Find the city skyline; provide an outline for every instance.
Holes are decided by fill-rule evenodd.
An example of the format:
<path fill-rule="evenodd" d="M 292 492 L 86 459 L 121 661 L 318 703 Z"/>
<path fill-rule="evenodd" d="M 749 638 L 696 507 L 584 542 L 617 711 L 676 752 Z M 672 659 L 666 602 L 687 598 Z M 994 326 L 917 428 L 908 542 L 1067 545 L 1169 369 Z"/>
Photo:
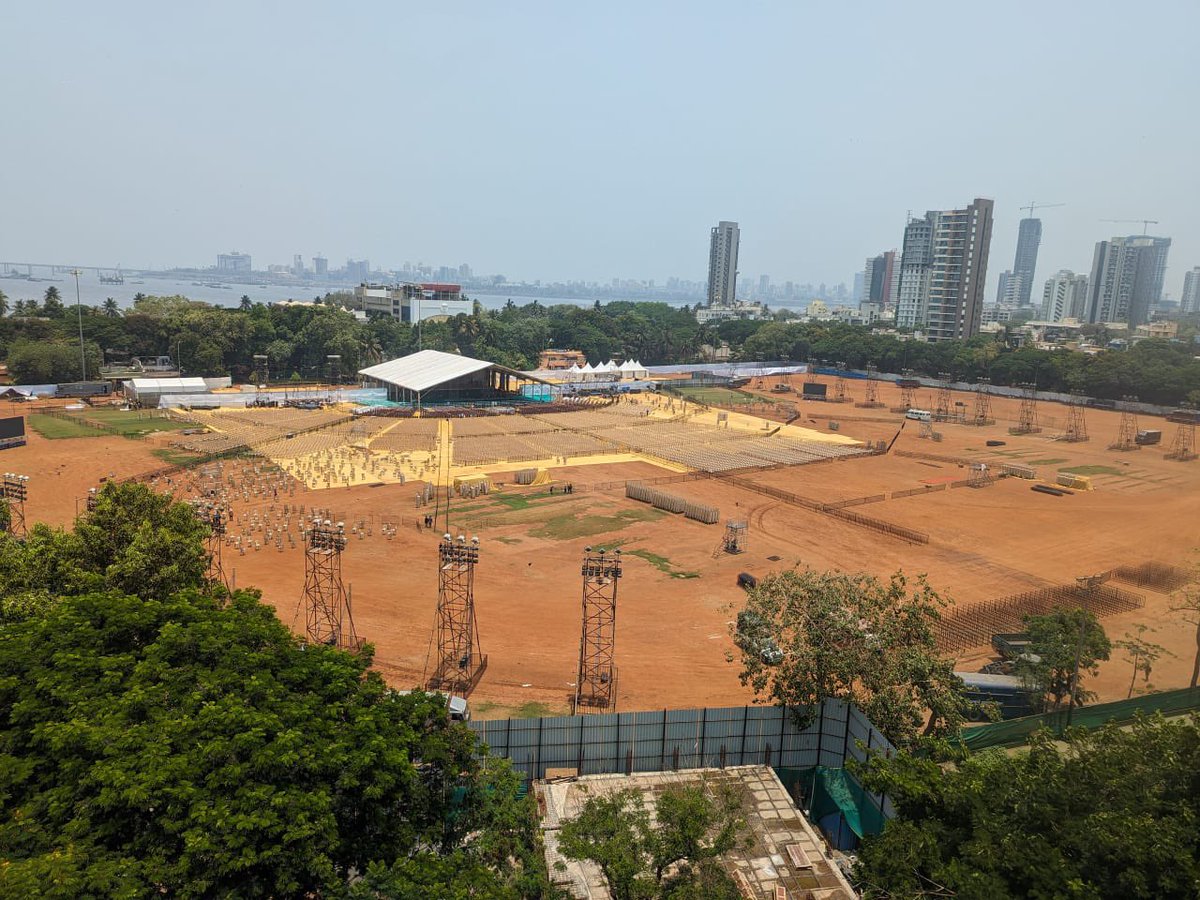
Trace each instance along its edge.
<path fill-rule="evenodd" d="M 897 244 L 908 209 L 948 208 L 973 195 L 995 199 L 996 259 L 1012 260 L 1022 205 L 1036 196 L 1067 204 L 1047 219 L 1040 260 L 1046 271 L 1087 269 L 1094 242 L 1121 233 L 1103 220 L 1151 217 L 1175 243 L 1165 291 L 1178 299 L 1184 273 L 1200 260 L 1200 226 L 1190 200 L 1200 187 L 1189 153 L 1196 127 L 1187 115 L 1195 77 L 1188 42 L 1200 15 L 1194 4 L 1170 3 L 1134 20 L 1071 4 L 1006 9 L 953 5 L 875 10 L 865 28 L 853 10 L 766 5 L 751 9 L 629 6 L 626 13 L 528 3 L 500 10 L 481 4 L 452 9 L 373 5 L 279 17 L 272 10 L 220 4 L 210 7 L 80 6 L 67 18 L 32 3 L 9 10 L 10 34 L 50 35 L 49 41 L 14 41 L 0 63 L 0 96 L 19 121 L 2 170 L 8 215 L 0 227 L 0 256 L 19 259 L 73 258 L 138 267 L 208 263 L 211 254 L 235 249 L 283 264 L 299 249 L 329 258 L 470 260 L 473 267 L 519 279 L 704 278 L 702 242 L 717 219 L 740 222 L 742 271 L 784 280 L 849 284 L 868 252 Z M 876 99 L 882 89 L 927 77 L 926 58 L 946 45 L 1005 48 L 1017 38 L 1042 64 L 999 73 L 967 66 L 937 88 L 945 106 L 964 110 L 966 126 L 941 135 L 933 153 L 926 123 Z M 1082 121 L 1099 121 L 1120 108 L 1123 122 L 1085 155 L 1072 143 L 1029 139 L 1060 124 L 1063 109 Z M 444 41 L 414 40 L 408 65 L 369 51 L 373 34 L 452 35 L 458 65 L 446 67 Z M 733 113 L 731 138 L 718 150 L 702 140 L 714 107 Z M 714 82 L 709 66 L 732 46 L 756 48 Z M 1021 99 L 1025 129 L 997 112 Z M 353 66 L 316 65 L 331 56 L 356 60 Z M 859 110 L 875 109 L 873 127 L 863 129 Z"/>

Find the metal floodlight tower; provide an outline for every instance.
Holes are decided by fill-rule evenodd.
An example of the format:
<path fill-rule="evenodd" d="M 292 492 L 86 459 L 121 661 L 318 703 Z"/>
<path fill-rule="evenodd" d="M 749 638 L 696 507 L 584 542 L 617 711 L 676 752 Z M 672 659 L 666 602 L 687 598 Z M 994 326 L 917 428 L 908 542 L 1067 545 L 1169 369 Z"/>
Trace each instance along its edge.
<path fill-rule="evenodd" d="M 747 523 L 742 521 L 729 521 L 726 526 L 723 544 L 724 552 L 731 554 L 737 554 L 747 551 Z"/>
<path fill-rule="evenodd" d="M 845 375 L 845 371 L 847 365 L 845 361 L 836 362 L 837 372 L 835 383 L 834 402 L 841 403 L 848 401 L 847 387 Z"/>
<path fill-rule="evenodd" d="M 86 499 L 86 511 L 89 513 L 93 512 L 97 509 L 99 502 L 99 494 L 97 488 L 93 487 L 88 489 L 88 493 Z"/>
<path fill-rule="evenodd" d="M 28 476 L 11 473 L 3 473 L 3 499 L 7 502 L 9 514 L 8 529 L 9 534 L 20 540 L 24 540 L 27 536 L 25 505 L 28 493 Z"/>
<path fill-rule="evenodd" d="M 223 568 L 222 559 L 222 549 L 227 528 L 224 512 L 219 505 L 206 501 L 192 501 L 193 509 L 199 521 L 208 527 L 208 532 L 204 538 L 205 556 L 207 561 L 206 576 L 210 582 L 229 587 Z"/>
<path fill-rule="evenodd" d="M 1036 385 L 1032 383 L 1022 383 L 1020 386 L 1022 390 L 1018 427 L 1010 429 L 1010 434 L 1019 435 L 1041 432 L 1041 428 L 1037 424 L 1036 401 Z"/>
<path fill-rule="evenodd" d="M 874 378 L 875 368 L 872 366 L 867 366 L 867 378 L 864 385 L 865 393 L 865 398 L 863 402 L 857 403 L 855 405 L 862 408 L 878 408 L 885 405 L 878 400 L 878 385 Z"/>
<path fill-rule="evenodd" d="M 1165 459 L 1180 461 L 1189 461 L 1197 458 L 1195 432 L 1197 417 L 1192 407 L 1188 404 L 1183 404 L 1181 409 L 1175 414 L 1168 417 L 1168 421 L 1176 420 L 1177 428 L 1170 451 L 1165 455 Z"/>
<path fill-rule="evenodd" d="M 1135 411 L 1128 405 L 1138 400 L 1135 396 L 1127 395 L 1123 399 L 1127 405 L 1122 409 L 1117 439 L 1114 443 L 1109 445 L 1108 449 L 1124 452 L 1140 449 L 1136 441 L 1137 433 L 1137 423 Z"/>
<path fill-rule="evenodd" d="M 439 581 L 436 632 L 438 658 L 436 667 L 426 686 L 429 690 L 441 689 L 466 698 L 477 685 L 487 667 L 487 656 L 481 653 L 473 595 L 474 569 L 479 557 L 479 538 L 474 536 L 469 543 L 462 534 L 455 540 L 447 532 L 439 545 Z"/>
<path fill-rule="evenodd" d="M 980 379 L 980 383 L 976 390 L 972 421 L 975 426 L 986 426 L 994 423 L 991 414 L 989 386 L 989 379 Z"/>
<path fill-rule="evenodd" d="M 1089 440 L 1084 411 L 1085 411 L 1084 399 L 1081 393 L 1077 391 L 1073 393 L 1068 405 L 1068 419 L 1066 431 L 1061 440 L 1072 443 L 1085 442 Z"/>
<path fill-rule="evenodd" d="M 939 373 L 940 383 L 937 389 L 935 411 L 933 417 L 935 421 L 944 422 L 950 421 L 952 417 L 951 408 L 951 374 L 947 372 Z"/>
<path fill-rule="evenodd" d="M 583 579 L 582 608 L 582 629 L 576 687 L 572 708 L 572 715 L 580 714 L 583 708 L 615 709 L 616 702 L 615 627 L 618 582 L 622 573 L 620 549 L 610 554 L 602 547 L 595 552 L 589 546 L 585 551 L 581 570 Z"/>
<path fill-rule="evenodd" d="M 355 633 L 348 597 L 342 580 L 340 559 L 347 542 L 344 524 L 317 517 L 311 521 L 306 535 L 304 600 L 306 615 L 306 635 L 309 641 L 356 651 L 362 644 Z"/>
<path fill-rule="evenodd" d="M 899 387 L 901 392 L 900 405 L 895 411 L 900 412 L 905 412 L 909 409 L 914 409 L 915 397 L 919 382 L 912 378 L 913 370 L 907 368 L 902 370 L 902 378 L 897 381 Z"/>

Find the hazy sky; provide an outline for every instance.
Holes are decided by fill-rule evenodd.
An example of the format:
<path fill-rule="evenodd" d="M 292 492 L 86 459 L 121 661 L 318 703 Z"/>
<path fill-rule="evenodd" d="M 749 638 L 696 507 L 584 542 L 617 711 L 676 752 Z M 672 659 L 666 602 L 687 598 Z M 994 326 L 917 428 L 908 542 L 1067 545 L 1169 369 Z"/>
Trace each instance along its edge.
<path fill-rule="evenodd" d="M 1154 217 L 1150 231 L 1174 238 L 1166 289 L 1177 298 L 1185 270 L 1200 263 L 1200 55 L 1200 2 L 1015 2 L 879 3 L 431 2 L 423 3 L 64 3 L 9 0 L 0 23 L 0 259 L 134 266 L 211 265 L 219 251 L 252 252 L 256 267 L 322 252 L 338 266 L 350 255 L 388 266 L 418 260 L 529 279 L 706 277 L 708 229 L 722 218 L 741 223 L 741 273 L 804 281 L 849 282 L 868 254 L 899 245 L 906 212 L 960 206 L 981 195 L 997 201 L 989 284 L 1012 263 L 1020 204 L 1033 200 L 1068 204 L 1046 212 L 1037 285 L 1059 267 L 1089 270 L 1095 240 L 1142 228 L 1099 220 Z"/>

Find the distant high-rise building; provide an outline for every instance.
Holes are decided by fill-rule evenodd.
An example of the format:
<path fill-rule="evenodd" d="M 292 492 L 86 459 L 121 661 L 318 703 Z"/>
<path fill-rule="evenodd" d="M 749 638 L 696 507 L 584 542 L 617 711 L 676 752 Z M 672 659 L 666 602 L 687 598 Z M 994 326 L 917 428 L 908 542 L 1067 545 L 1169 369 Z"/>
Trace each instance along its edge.
<path fill-rule="evenodd" d="M 853 295 L 854 302 L 860 304 L 864 301 L 865 291 L 865 285 L 866 271 L 856 272 L 854 276 Z"/>
<path fill-rule="evenodd" d="M 367 281 L 369 277 L 369 261 L 365 259 L 359 260 L 347 259 L 345 270 L 345 275 L 348 280 L 355 281 L 362 283 Z"/>
<path fill-rule="evenodd" d="M 313 270 L 317 278 L 326 278 L 328 274 L 328 259 L 319 255 L 313 258 Z"/>
<path fill-rule="evenodd" d="M 758 291 L 761 298 L 767 298 L 770 293 L 770 275 L 760 275 Z"/>
<path fill-rule="evenodd" d="M 737 222 L 720 221 L 717 227 L 711 229 L 708 286 L 708 304 L 713 305 L 732 305 L 736 298 L 736 285 L 740 232 Z"/>
<path fill-rule="evenodd" d="M 1195 313 L 1200 312 L 1200 265 L 1185 273 L 1184 285 L 1180 309 L 1181 313 Z"/>
<path fill-rule="evenodd" d="M 1088 276 L 1063 269 L 1045 282 L 1040 318 L 1044 321 L 1058 322 L 1068 318 L 1081 320 L 1086 312 Z"/>
<path fill-rule="evenodd" d="M 1134 327 L 1148 322 L 1151 307 L 1160 301 L 1171 239 L 1143 235 L 1114 238 L 1097 243 L 1088 288 L 1087 320 L 1092 323 L 1124 322 Z"/>
<path fill-rule="evenodd" d="M 998 305 L 1016 308 L 1021 306 L 1021 297 L 1029 293 L 1026 288 L 1024 275 L 1011 271 L 1005 271 L 1000 274 L 996 299 Z"/>
<path fill-rule="evenodd" d="M 236 251 L 226 254 L 219 254 L 217 257 L 217 267 L 218 271 L 234 273 L 249 273 L 252 268 L 250 255 L 241 253 Z"/>
<path fill-rule="evenodd" d="M 867 259 L 863 275 L 864 283 L 860 304 L 876 304 L 880 310 L 890 308 L 894 305 L 899 284 L 899 269 L 896 251 L 890 250 L 877 256 Z"/>
<path fill-rule="evenodd" d="M 303 276 L 305 271 L 302 256 L 301 254 L 294 254 L 292 267 L 291 271 L 293 275 L 298 277 Z"/>
<path fill-rule="evenodd" d="M 1012 270 L 1013 274 L 1021 279 L 1017 287 L 1018 305 L 1022 307 L 1031 306 L 1031 289 L 1034 279 L 1042 231 L 1041 219 L 1027 217 L 1020 220 L 1018 239 L 1014 263 Z"/>
<path fill-rule="evenodd" d="M 977 333 L 981 322 L 984 286 L 992 228 L 993 201 L 977 197 L 972 204 L 962 209 L 927 212 L 923 219 L 911 219 L 906 227 L 901 261 L 897 321 L 899 326 L 923 329 L 930 341 L 965 339 Z"/>

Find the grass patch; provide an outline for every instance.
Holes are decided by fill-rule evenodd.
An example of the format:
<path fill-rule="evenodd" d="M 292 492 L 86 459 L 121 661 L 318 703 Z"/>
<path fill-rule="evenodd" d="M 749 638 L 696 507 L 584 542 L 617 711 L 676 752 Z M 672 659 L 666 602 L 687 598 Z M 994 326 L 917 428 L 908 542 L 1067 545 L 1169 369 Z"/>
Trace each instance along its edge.
<path fill-rule="evenodd" d="M 1107 465 L 1079 465 L 1061 469 L 1060 471 L 1067 473 L 1086 476 L 1097 475 L 1110 475 L 1125 476 L 1127 473 L 1117 468 Z"/>
<path fill-rule="evenodd" d="M 711 404 L 737 405 L 753 403 L 776 402 L 766 397 L 752 396 L 742 392 L 720 387 L 685 387 L 674 389 L 686 398 L 700 403 Z"/>
<path fill-rule="evenodd" d="M 97 437 L 105 436 L 106 432 L 90 427 L 80 422 L 60 418 L 43 414 L 31 414 L 28 418 L 28 426 L 38 432 L 42 437 L 53 440 L 60 439 Z"/>
<path fill-rule="evenodd" d="M 124 411 L 117 409 L 90 409 L 78 415 L 81 419 L 94 421 L 126 437 L 136 437 L 151 433 L 176 431 L 193 426 L 188 423 L 181 422 L 166 418 L 144 416 L 135 411 Z"/>
<path fill-rule="evenodd" d="M 509 536 L 497 536 L 494 540 L 509 545 L 513 545 L 521 543 L 523 539 Z"/>
<path fill-rule="evenodd" d="M 669 559 L 645 549 L 637 548 L 622 551 L 627 555 L 636 556 L 645 560 L 665 574 L 672 577 L 684 579 L 700 577 L 700 573 L 676 569 Z"/>
<path fill-rule="evenodd" d="M 170 465 L 183 466 L 188 466 L 200 462 L 204 457 L 200 455 L 172 448 L 156 448 L 151 451 L 152 455 L 162 460 Z"/>
<path fill-rule="evenodd" d="M 536 701 L 528 701 L 516 707 L 512 713 L 511 718 L 523 719 L 547 717 L 555 715 L 556 711 L 549 704 Z"/>
<path fill-rule="evenodd" d="M 1027 465 L 1056 465 L 1069 461 L 1065 458 L 1047 458 L 1028 461 Z"/>
<path fill-rule="evenodd" d="M 654 509 L 632 509 L 621 511 L 612 516 L 598 515 L 585 515 L 577 517 L 571 514 L 553 516 L 528 533 L 532 537 L 565 540 L 592 536 L 623 529 L 631 524 L 659 519 L 668 514 Z"/>

